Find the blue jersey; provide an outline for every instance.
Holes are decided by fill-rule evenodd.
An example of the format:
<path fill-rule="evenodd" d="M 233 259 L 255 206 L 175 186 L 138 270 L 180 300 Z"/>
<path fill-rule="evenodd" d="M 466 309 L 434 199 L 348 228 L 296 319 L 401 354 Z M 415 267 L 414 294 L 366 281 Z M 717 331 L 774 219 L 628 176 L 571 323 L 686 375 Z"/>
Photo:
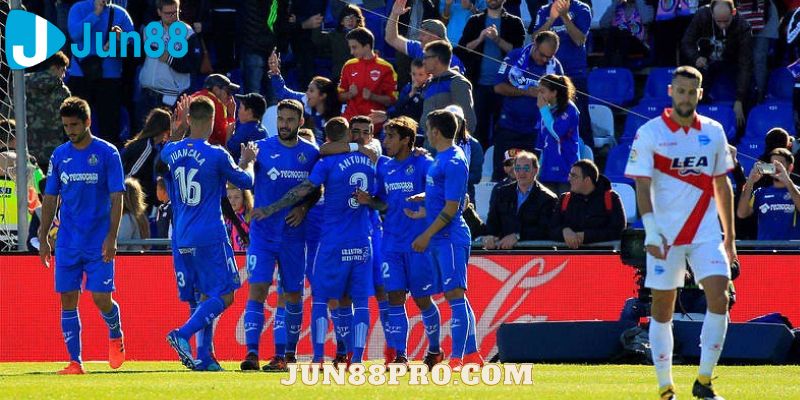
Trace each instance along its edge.
<path fill-rule="evenodd" d="M 404 160 L 400 161 L 393 159 L 377 168 L 377 196 L 388 204 L 384 224 L 384 247 L 387 251 L 402 252 L 411 251 L 411 244 L 416 237 L 426 229 L 427 225 L 424 220 L 415 220 L 407 217 L 404 212 L 405 207 L 415 211 L 422 205 L 417 202 L 409 202 L 405 199 L 411 196 L 425 191 L 425 184 L 427 172 L 433 161 L 429 156 L 423 156 L 411 155 Z"/>
<path fill-rule="evenodd" d="M 288 147 L 282 144 L 276 136 L 255 142 L 259 149 L 255 165 L 255 207 L 265 207 L 279 200 L 293 188 L 307 179 L 319 156 L 319 152 L 315 145 L 301 138 L 294 147 Z M 260 249 L 269 242 L 278 243 L 288 238 L 297 238 L 303 241 L 305 222 L 295 229 L 286 225 L 285 218 L 291 208 L 285 208 L 265 219 L 252 221 L 250 225 L 251 248 L 255 250 Z"/>
<path fill-rule="evenodd" d="M 365 242 L 372 232 L 371 213 L 372 209 L 358 203 L 353 195 L 357 188 L 373 195 L 375 190 L 375 165 L 366 155 L 359 153 L 348 153 L 329 156 L 319 159 L 308 179 L 316 186 L 324 185 L 325 201 L 323 212 L 323 218 L 324 224 L 321 231 L 321 242 L 337 243 Z"/>
<path fill-rule="evenodd" d="M 568 174 L 573 164 L 580 159 L 581 142 L 579 131 L 579 111 L 576 105 L 570 101 L 565 111 L 558 115 L 554 115 L 553 133 L 543 123 L 538 141 L 542 144 L 537 147 L 542 149 L 540 173 L 539 177 L 541 182 L 568 182 Z"/>
<path fill-rule="evenodd" d="M 308 242 L 319 242 L 321 233 L 321 228 L 324 222 L 323 217 L 325 200 L 324 199 L 324 192 L 323 194 L 315 205 L 309 209 L 304 221 L 306 225 L 305 236 L 305 240 Z"/>
<path fill-rule="evenodd" d="M 241 123 L 237 121 L 235 130 L 232 135 L 228 140 L 226 145 L 230 153 L 237 163 L 239 161 L 241 154 L 241 144 L 245 144 L 249 142 L 254 142 L 258 140 L 264 139 L 268 136 L 267 131 L 261 123 L 260 121 L 253 121 L 245 123 Z"/>
<path fill-rule="evenodd" d="M 60 226 L 56 242 L 56 247 L 95 249 L 101 248 L 104 240 L 109 231 L 111 206 L 110 194 L 125 191 L 123 170 L 119 153 L 113 145 L 99 138 L 93 138 L 88 147 L 81 150 L 77 149 L 70 143 L 63 144 L 56 148 L 51 156 L 48 172 L 45 193 L 49 195 L 61 196 L 60 215 Z"/>
<path fill-rule="evenodd" d="M 558 18 L 549 29 L 559 35 L 560 43 L 556 56 L 562 63 L 565 69 L 565 74 L 575 79 L 585 77 L 587 65 L 587 54 L 585 42 L 578 47 L 569 35 L 562 19 Z M 590 7 L 584 3 L 576 0 L 570 2 L 569 14 L 574 24 L 584 35 L 588 35 L 591 24 L 592 17 Z M 550 11 L 553 1 L 539 8 L 536 18 L 533 30 L 534 32 L 544 25 L 549 17 Z"/>
<path fill-rule="evenodd" d="M 221 200 L 227 193 L 225 184 L 229 181 L 239 188 L 248 189 L 252 187 L 253 177 L 235 164 L 232 158 L 222 147 L 210 144 L 204 139 L 187 138 L 180 141 L 166 144 L 161 152 L 160 159 L 169 166 L 170 172 L 168 176 L 173 188 L 172 193 L 175 197 L 171 199 L 174 208 L 173 215 L 173 236 L 178 247 L 199 247 L 229 241 L 225 227 L 221 209 Z"/>
<path fill-rule="evenodd" d="M 797 211 L 789 193 L 787 188 L 777 188 L 773 186 L 769 186 L 756 189 L 751 200 L 753 209 L 757 216 L 758 227 L 757 240 L 788 240 L 799 239 L 797 223 Z"/>
<path fill-rule="evenodd" d="M 548 74 L 564 75 L 564 71 L 560 62 L 554 57 L 546 65 L 538 65 L 530 56 L 533 44 L 521 48 L 512 50 L 505 58 L 497 71 L 494 84 L 507 83 L 517 89 L 524 91 L 533 87 L 538 87 L 538 82 L 540 78 Z M 502 98 L 503 102 L 498 127 L 505 129 L 534 136 L 538 131 L 540 116 L 537 105 L 537 99 L 529 96 L 522 96 L 512 97 Z"/>
<path fill-rule="evenodd" d="M 427 173 L 425 195 L 426 218 L 428 225 L 432 224 L 444 208 L 446 201 L 459 201 L 459 206 L 450 223 L 432 237 L 431 243 L 464 245 L 470 243 L 470 232 L 462 214 L 465 204 L 465 197 L 468 179 L 468 163 L 462 150 L 457 146 L 453 146 L 437 154 Z"/>

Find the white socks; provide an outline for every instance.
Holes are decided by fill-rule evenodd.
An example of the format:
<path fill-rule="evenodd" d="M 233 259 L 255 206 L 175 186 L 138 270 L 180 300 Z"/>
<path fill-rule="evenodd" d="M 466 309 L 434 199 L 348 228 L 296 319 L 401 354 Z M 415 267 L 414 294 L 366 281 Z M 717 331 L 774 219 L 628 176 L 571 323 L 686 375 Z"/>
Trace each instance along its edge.
<path fill-rule="evenodd" d="M 653 361 L 656 371 L 659 387 L 662 387 L 673 384 L 671 371 L 674 342 L 672 330 L 671 322 L 663 323 L 658 322 L 652 318 L 650 319 L 649 336 Z"/>
<path fill-rule="evenodd" d="M 719 360 L 725 339 L 728 323 L 727 314 L 717 314 L 707 311 L 703 324 L 700 339 L 701 355 L 699 369 L 699 375 L 711 377 L 714 368 Z"/>

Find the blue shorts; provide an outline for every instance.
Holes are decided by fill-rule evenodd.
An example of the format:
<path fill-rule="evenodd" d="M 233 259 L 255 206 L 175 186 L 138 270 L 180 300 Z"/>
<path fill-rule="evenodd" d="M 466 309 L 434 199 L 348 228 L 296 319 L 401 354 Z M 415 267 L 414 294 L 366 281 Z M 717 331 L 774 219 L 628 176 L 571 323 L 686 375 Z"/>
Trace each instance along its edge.
<path fill-rule="evenodd" d="M 91 292 L 115 292 L 114 277 L 114 262 L 104 262 L 102 256 L 102 248 L 86 249 L 61 248 L 56 246 L 55 253 L 55 291 L 61 293 L 81 290 L 81 286 L 85 272 L 86 278 L 85 289 Z"/>
<path fill-rule="evenodd" d="M 366 242 L 359 242 L 348 244 L 320 244 L 315 263 L 314 284 L 316 288 L 312 289 L 319 299 L 341 299 L 346 294 L 353 298 L 363 298 L 372 296 L 374 292 L 373 278 L 372 251 L 371 240 Z"/>
<path fill-rule="evenodd" d="M 469 257 L 470 249 L 469 245 L 456 245 L 444 243 L 445 244 L 431 244 L 426 253 L 430 262 L 433 267 L 438 270 L 442 291 L 447 292 L 459 288 L 467 289 L 467 265 Z"/>
<path fill-rule="evenodd" d="M 172 252 L 173 256 L 173 262 L 178 292 L 180 301 L 186 302 L 191 301 L 196 299 L 196 279 L 194 270 L 186 268 L 182 257 L 177 249 L 173 248 Z"/>
<path fill-rule="evenodd" d="M 280 291 L 289 293 L 302 292 L 304 285 L 304 272 L 306 268 L 305 242 L 291 243 L 283 243 L 268 249 L 247 249 L 247 269 L 250 283 L 272 283 L 276 261 L 278 265 L 279 280 L 278 284 Z"/>
<path fill-rule="evenodd" d="M 382 245 L 383 237 L 382 230 L 376 230 L 377 233 L 372 236 L 373 256 L 372 254 L 373 272 L 373 285 L 376 289 L 384 286 L 387 275 L 387 271 L 383 267 L 383 263 Z"/>
<path fill-rule="evenodd" d="M 441 287 L 439 281 L 439 271 L 433 268 L 426 255 L 422 253 L 412 251 L 406 252 L 397 252 L 387 251 L 384 255 L 383 270 L 386 271 L 385 280 L 385 288 L 387 292 L 401 291 L 405 292 L 409 290 L 413 298 L 425 297 L 433 295 L 441 292 Z"/>
<path fill-rule="evenodd" d="M 221 243 L 190 248 L 179 248 L 178 252 L 182 263 L 185 268 L 193 271 L 197 289 L 203 294 L 209 297 L 216 297 L 233 292 L 241 286 L 238 270 L 231 245 L 226 241 Z"/>

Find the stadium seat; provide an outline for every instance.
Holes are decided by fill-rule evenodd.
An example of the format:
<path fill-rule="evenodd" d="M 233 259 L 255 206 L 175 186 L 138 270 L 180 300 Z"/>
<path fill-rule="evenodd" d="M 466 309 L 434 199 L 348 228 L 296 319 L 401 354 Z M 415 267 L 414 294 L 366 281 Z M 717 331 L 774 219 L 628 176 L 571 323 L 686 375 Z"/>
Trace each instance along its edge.
<path fill-rule="evenodd" d="M 618 182 L 612 182 L 611 185 L 612 189 L 618 194 L 622 202 L 626 216 L 626 220 L 629 224 L 637 219 L 637 202 L 635 190 L 630 184 Z"/>
<path fill-rule="evenodd" d="M 677 68 L 669 67 L 656 67 L 651 68 L 646 81 L 644 97 L 646 99 L 668 99 L 668 87 L 671 83 L 673 71 Z"/>
<path fill-rule="evenodd" d="M 475 203 L 476 211 L 482 220 L 486 221 L 488 215 L 490 204 L 492 190 L 496 184 L 495 182 L 481 182 L 475 185 Z"/>
<path fill-rule="evenodd" d="M 750 142 L 755 141 L 763 142 L 767 132 L 771 129 L 776 127 L 780 127 L 787 130 L 790 135 L 794 136 L 795 132 L 792 105 L 785 103 L 769 103 L 756 106 L 750 112 L 748 116 L 744 138 L 741 140 Z"/>
<path fill-rule="evenodd" d="M 484 162 L 482 166 L 482 182 L 491 181 L 493 173 L 494 165 L 493 166 L 494 159 L 493 161 L 494 146 L 489 146 L 485 152 L 484 157 Z"/>
<path fill-rule="evenodd" d="M 763 153 L 765 148 L 765 144 L 763 138 L 759 140 L 750 140 L 746 137 L 737 147 L 737 158 L 741 166 L 743 167 L 745 175 L 749 174 L 753 166 L 757 160 Z"/>
<path fill-rule="evenodd" d="M 581 159 L 588 159 L 594 161 L 594 156 L 593 151 L 589 145 L 583 144 L 580 154 Z"/>
<path fill-rule="evenodd" d="M 626 117 L 623 134 L 620 141 L 623 142 L 632 142 L 637 130 L 649 120 L 662 114 L 664 108 L 669 106 L 668 103 L 668 99 L 650 99 L 648 100 L 644 100 L 630 110 Z"/>
<path fill-rule="evenodd" d="M 611 181 L 633 185 L 634 181 L 624 176 L 625 169 L 631 148 L 631 142 L 626 143 L 621 143 L 610 150 L 607 157 L 604 173 Z"/>
<path fill-rule="evenodd" d="M 795 82 L 794 78 L 787 68 L 777 68 L 771 72 L 768 85 L 768 93 L 767 102 L 785 102 L 792 103 L 794 86 Z"/>
<path fill-rule="evenodd" d="M 702 104 L 697 107 L 697 112 L 701 115 L 708 117 L 720 123 L 723 127 L 727 138 L 730 143 L 736 136 L 737 130 L 737 124 L 735 112 L 734 112 L 732 107 L 727 104 Z"/>
<path fill-rule="evenodd" d="M 603 100 L 618 105 L 623 105 L 628 103 L 634 98 L 634 84 L 633 75 L 629 69 L 623 68 L 596 68 L 589 73 L 588 80 L 588 94 L 593 97 L 588 100 L 593 103 L 597 103 Z"/>
<path fill-rule="evenodd" d="M 278 133 L 276 132 L 277 126 L 277 106 L 275 105 L 267 108 L 262 119 L 262 124 L 265 128 L 267 132 L 267 136 L 270 137 L 274 136 Z"/>
<path fill-rule="evenodd" d="M 617 143 L 614 136 L 615 132 L 614 116 L 612 111 L 608 106 L 596 104 L 589 104 L 588 107 L 590 116 L 594 145 L 595 148 L 599 148 L 604 146 L 607 144 L 613 147 Z"/>
<path fill-rule="evenodd" d="M 616 5 L 616 2 L 611 0 L 594 0 L 591 7 L 592 9 L 592 20 L 590 25 L 591 29 L 595 29 L 600 28 L 600 23 L 603 16 L 606 13 L 607 9 L 613 5 Z M 535 14 L 533 17 L 536 18 Z"/>
<path fill-rule="evenodd" d="M 131 131 L 131 119 L 128 111 L 125 106 L 121 106 L 120 111 L 120 120 L 119 124 L 120 130 L 120 139 L 123 143 L 130 139 L 134 135 Z"/>
<path fill-rule="evenodd" d="M 704 91 L 704 96 L 714 102 L 734 102 L 736 99 L 736 94 L 737 90 L 736 85 L 736 75 L 729 75 L 727 76 L 720 76 L 714 81 L 709 89 Z"/>

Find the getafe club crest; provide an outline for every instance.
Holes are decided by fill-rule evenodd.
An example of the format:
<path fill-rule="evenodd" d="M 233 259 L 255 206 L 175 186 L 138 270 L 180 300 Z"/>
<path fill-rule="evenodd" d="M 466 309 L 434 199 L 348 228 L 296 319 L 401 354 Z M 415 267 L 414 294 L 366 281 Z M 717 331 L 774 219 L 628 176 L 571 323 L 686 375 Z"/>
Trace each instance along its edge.
<path fill-rule="evenodd" d="M 405 172 L 407 176 L 408 174 L 409 176 L 413 174 L 415 170 L 413 165 L 409 165 Z"/>
<path fill-rule="evenodd" d="M 97 165 L 98 161 L 98 158 L 96 154 L 91 154 L 88 159 L 88 163 L 90 166 L 94 166 Z"/>
<path fill-rule="evenodd" d="M 299 153 L 297 157 L 298 160 L 301 164 L 305 164 L 307 162 L 307 158 L 303 152 Z"/>

